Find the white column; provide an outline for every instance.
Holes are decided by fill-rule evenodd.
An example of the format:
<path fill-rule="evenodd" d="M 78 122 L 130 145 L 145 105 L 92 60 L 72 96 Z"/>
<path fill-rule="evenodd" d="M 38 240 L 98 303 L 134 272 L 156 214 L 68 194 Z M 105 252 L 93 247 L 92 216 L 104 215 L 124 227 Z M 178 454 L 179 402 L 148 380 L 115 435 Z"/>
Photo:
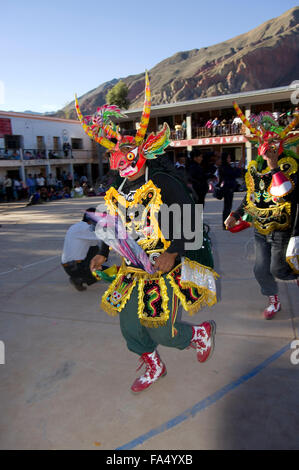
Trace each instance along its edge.
<path fill-rule="evenodd" d="M 90 183 L 92 183 L 92 172 L 91 163 L 87 163 L 87 175 L 86 175 L 89 182 Z"/>
<path fill-rule="evenodd" d="M 252 159 L 252 145 L 250 142 L 246 141 L 245 145 L 246 153 L 246 163 L 248 166 L 248 164 Z M 251 105 L 246 105 L 245 110 L 245 116 L 248 120 L 251 114 Z M 250 134 L 250 130 L 246 127 L 246 135 L 248 135 Z"/>
<path fill-rule="evenodd" d="M 25 170 L 24 166 L 23 157 L 23 150 L 21 147 L 19 150 L 20 156 L 20 160 L 21 164 L 20 169 L 20 177 L 25 184 L 26 181 Z"/>
<path fill-rule="evenodd" d="M 72 177 L 72 184 L 74 187 L 74 176 L 73 165 L 71 162 L 68 166 L 68 171 L 71 173 Z"/>
<path fill-rule="evenodd" d="M 192 116 L 190 112 L 186 114 L 186 139 L 188 140 L 192 139 Z M 187 150 L 190 151 L 192 150 L 192 146 L 187 146 Z"/>

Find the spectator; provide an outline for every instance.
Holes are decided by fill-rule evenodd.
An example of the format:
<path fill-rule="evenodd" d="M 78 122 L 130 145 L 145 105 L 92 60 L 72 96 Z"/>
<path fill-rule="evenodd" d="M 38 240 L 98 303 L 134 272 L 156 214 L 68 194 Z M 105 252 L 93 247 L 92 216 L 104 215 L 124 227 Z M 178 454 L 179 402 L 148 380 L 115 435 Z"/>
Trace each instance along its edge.
<path fill-rule="evenodd" d="M 41 173 L 40 173 L 36 179 L 37 187 L 38 188 L 40 189 L 45 186 L 45 179 Z"/>
<path fill-rule="evenodd" d="M 36 187 L 36 184 L 34 179 L 31 174 L 29 174 L 26 180 L 26 184 L 28 188 L 29 192 L 29 197 L 33 195 L 35 191 Z"/>
<path fill-rule="evenodd" d="M 70 283 L 79 291 L 87 290 L 85 285 L 86 283 L 88 287 L 98 281 L 92 274 L 90 268 L 90 262 L 92 258 L 100 253 L 99 246 L 102 247 L 102 242 L 97 239 L 94 230 L 94 225 L 88 214 L 96 211 L 96 209 L 91 207 L 84 214 L 82 221 L 72 225 L 68 230 L 65 237 L 61 261 L 63 267 L 69 278 Z"/>
<path fill-rule="evenodd" d="M 22 185 L 21 181 L 17 178 L 16 177 L 13 181 L 13 191 L 14 199 L 17 200 L 21 199 L 22 189 Z"/>
<path fill-rule="evenodd" d="M 40 188 L 40 198 L 41 202 L 47 202 L 49 200 L 48 191 L 46 187 L 44 186 Z"/>
<path fill-rule="evenodd" d="M 241 117 L 240 119 L 237 115 L 233 120 L 232 125 L 233 134 L 239 134 L 241 126 L 242 126 L 242 122 Z"/>
<path fill-rule="evenodd" d="M 40 189 L 37 189 L 29 198 L 29 200 L 27 204 L 27 206 L 38 204 L 40 201 Z"/>
<path fill-rule="evenodd" d="M 226 230 L 226 227 L 224 223 L 231 211 L 233 200 L 234 191 L 237 189 L 238 183 L 236 179 L 238 177 L 241 175 L 241 170 L 238 168 L 233 168 L 231 165 L 231 158 L 230 154 L 223 153 L 221 157 L 221 164 L 219 168 L 219 185 L 223 192 L 223 196 L 224 202 L 222 219 L 223 229 Z"/>
<path fill-rule="evenodd" d="M 63 150 L 65 158 L 66 157 L 68 157 L 69 152 L 71 149 L 71 147 L 69 143 L 67 142 L 66 141 L 63 145 Z"/>
<path fill-rule="evenodd" d="M 183 154 L 179 154 L 177 158 L 177 160 L 175 164 L 175 168 L 179 178 L 183 180 L 186 184 L 188 180 L 186 166 L 186 158 Z"/>
<path fill-rule="evenodd" d="M 206 123 L 204 127 L 206 128 L 210 136 L 211 134 L 212 136 L 212 127 L 213 129 L 212 123 L 212 119 L 209 119 Z"/>
<path fill-rule="evenodd" d="M 13 200 L 13 183 L 7 172 L 4 182 L 4 188 L 6 196 L 6 201 L 9 202 Z"/>
<path fill-rule="evenodd" d="M 219 126 L 220 122 L 218 118 L 219 117 L 215 117 L 213 121 L 212 122 L 212 126 L 213 136 L 215 136 L 219 134 Z"/>
<path fill-rule="evenodd" d="M 50 173 L 47 179 L 47 185 L 48 187 L 52 187 L 56 188 L 57 186 L 57 182 L 56 178 L 51 174 L 53 173 Z"/>
<path fill-rule="evenodd" d="M 182 136 L 183 132 L 183 129 L 181 124 L 176 124 L 175 127 L 175 132 L 176 140 L 178 140 L 182 139 L 183 135 Z"/>
<path fill-rule="evenodd" d="M 71 193 L 72 197 L 75 198 L 79 198 L 84 196 L 83 188 L 80 185 L 79 181 L 77 181 L 76 180 L 75 185 Z"/>
<path fill-rule="evenodd" d="M 221 135 L 227 135 L 228 128 L 228 124 L 226 119 L 225 118 L 223 119 L 222 120 L 220 124 L 221 128 L 220 126 L 220 131 Z"/>
<path fill-rule="evenodd" d="M 65 169 L 62 173 L 62 181 L 64 187 L 67 183 L 67 175 Z"/>
<path fill-rule="evenodd" d="M 33 158 L 33 156 L 31 152 L 27 150 L 24 152 L 24 160 L 29 160 Z"/>
<path fill-rule="evenodd" d="M 208 181 L 208 177 L 204 169 L 203 164 L 204 157 L 203 153 L 199 150 L 191 150 L 191 156 L 192 162 L 189 168 L 188 174 L 189 176 L 189 180 L 196 195 L 196 203 L 205 205 L 205 198 L 209 188 Z"/>
<path fill-rule="evenodd" d="M 186 124 L 186 120 L 184 119 L 182 122 L 182 138 L 186 138 L 186 130 L 187 126 Z"/>
<path fill-rule="evenodd" d="M 88 182 L 88 180 L 86 176 L 84 175 L 80 177 L 80 181 L 79 179 L 81 185 L 83 185 L 83 184 Z"/>

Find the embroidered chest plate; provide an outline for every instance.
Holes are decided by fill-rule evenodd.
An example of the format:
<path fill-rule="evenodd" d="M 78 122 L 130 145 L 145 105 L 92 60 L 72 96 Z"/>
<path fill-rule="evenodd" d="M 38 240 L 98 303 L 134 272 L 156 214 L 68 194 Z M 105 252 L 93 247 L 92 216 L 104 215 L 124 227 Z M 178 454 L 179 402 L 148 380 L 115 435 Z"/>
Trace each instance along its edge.
<path fill-rule="evenodd" d="M 284 230 L 289 226 L 291 205 L 288 201 L 286 197 L 279 197 L 271 195 L 272 174 L 270 168 L 267 168 L 260 173 L 257 169 L 257 161 L 252 161 L 249 165 L 245 178 L 247 189 L 247 204 L 245 208 L 246 212 L 253 216 L 256 229 L 262 234 L 266 234 L 270 233 L 274 230 Z M 292 183 L 292 189 L 288 192 L 292 192 L 295 186 L 292 180 L 292 176 L 297 170 L 297 162 L 292 158 L 287 157 L 280 159 L 279 164 L 280 168 Z"/>
<path fill-rule="evenodd" d="M 168 248 L 171 242 L 164 238 L 159 226 L 157 217 L 162 201 L 159 187 L 158 189 L 150 179 L 146 184 L 142 185 L 139 189 L 126 195 L 111 187 L 106 194 L 105 199 L 106 206 L 110 214 L 119 216 L 127 230 L 148 255 L 153 264 L 155 259 Z M 128 260 L 125 260 L 127 265 L 130 264 Z"/>

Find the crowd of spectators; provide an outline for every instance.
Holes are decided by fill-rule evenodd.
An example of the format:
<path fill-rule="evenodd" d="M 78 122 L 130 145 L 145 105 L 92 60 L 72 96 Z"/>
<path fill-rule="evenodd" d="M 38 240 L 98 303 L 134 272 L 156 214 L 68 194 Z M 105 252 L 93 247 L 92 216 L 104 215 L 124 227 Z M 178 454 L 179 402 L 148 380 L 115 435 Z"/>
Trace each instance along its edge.
<path fill-rule="evenodd" d="M 23 149 L 23 160 L 37 160 L 49 158 L 50 159 L 69 158 L 73 158 L 72 148 L 69 143 L 64 143 L 63 146 L 62 151 L 39 149 Z M 19 149 L 14 149 L 2 148 L 0 151 L 0 159 L 11 160 L 20 160 L 21 158 Z"/>
<path fill-rule="evenodd" d="M 216 187 L 221 188 L 223 203 L 222 224 L 225 230 L 224 222 L 231 210 L 233 202 L 234 192 L 245 190 L 244 176 L 245 170 L 245 161 L 234 162 L 230 154 L 225 152 L 221 154 L 217 152 L 204 152 L 199 149 L 193 149 L 188 157 L 183 154 L 179 154 L 175 166 L 177 176 L 185 182 L 196 203 L 205 205 L 205 199 L 208 192 L 214 193 Z"/>
<path fill-rule="evenodd" d="M 219 115 L 212 118 L 212 117 L 207 120 L 202 117 L 198 117 L 197 120 L 193 119 L 192 122 L 192 138 L 221 136 L 226 135 L 236 135 L 244 132 L 245 129 L 241 119 L 237 116 L 232 115 L 228 117 Z M 283 127 L 287 126 L 294 118 L 294 113 L 298 111 L 298 107 L 280 111 L 276 110 L 272 113 L 279 125 Z M 185 120 L 180 124 L 176 124 L 172 130 L 172 138 L 176 140 L 181 140 L 186 138 L 186 122 Z"/>
<path fill-rule="evenodd" d="M 0 202 L 27 201 L 28 205 L 46 202 L 68 198 L 75 198 L 95 196 L 103 194 L 103 188 L 98 188 L 97 192 L 89 182 L 86 176 L 81 176 L 75 175 L 74 183 L 71 173 L 62 172 L 61 178 L 57 178 L 50 173 L 46 178 L 41 173 L 33 175 L 30 173 L 24 181 L 19 178 L 11 178 L 8 173 L 5 177 L 0 178 Z"/>

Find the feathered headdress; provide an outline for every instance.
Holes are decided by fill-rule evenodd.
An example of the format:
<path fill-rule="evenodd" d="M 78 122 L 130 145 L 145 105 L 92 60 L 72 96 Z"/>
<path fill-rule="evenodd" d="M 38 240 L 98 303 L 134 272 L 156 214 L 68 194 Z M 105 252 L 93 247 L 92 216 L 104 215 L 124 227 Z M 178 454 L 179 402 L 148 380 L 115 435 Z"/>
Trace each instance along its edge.
<path fill-rule="evenodd" d="M 137 131 L 135 137 L 122 135 L 118 132 L 116 127 L 112 122 L 111 117 L 127 117 L 115 106 L 105 105 L 97 109 L 96 113 L 90 116 L 83 117 L 76 96 L 75 100 L 78 117 L 87 135 L 106 148 L 110 151 L 110 166 L 115 169 L 119 167 L 120 157 L 127 156 L 128 163 L 132 164 L 133 159 L 137 163 L 138 159 L 142 159 L 144 164 L 146 159 L 152 159 L 164 153 L 164 149 L 170 144 L 170 130 L 168 124 L 164 123 L 162 130 L 156 134 L 152 132 L 145 141 L 145 138 L 150 116 L 151 102 L 150 85 L 147 71 L 146 70 L 145 81 L 145 97 L 141 119 L 138 130 Z M 111 139 L 116 139 L 116 143 L 112 142 Z M 122 152 L 125 147 L 126 153 Z"/>
<path fill-rule="evenodd" d="M 247 139 L 258 147 L 258 154 L 261 158 L 267 150 L 273 146 L 277 149 L 280 155 L 283 151 L 287 155 L 298 158 L 297 154 L 290 149 L 299 144 L 299 133 L 293 133 L 292 131 L 299 122 L 299 113 L 295 115 L 295 117 L 288 126 L 284 127 L 279 126 L 272 113 L 268 112 L 262 112 L 258 115 L 251 115 L 248 120 L 234 100 L 233 105 L 237 114 L 240 118 L 245 126 L 250 130 L 251 134 L 246 136 Z"/>

